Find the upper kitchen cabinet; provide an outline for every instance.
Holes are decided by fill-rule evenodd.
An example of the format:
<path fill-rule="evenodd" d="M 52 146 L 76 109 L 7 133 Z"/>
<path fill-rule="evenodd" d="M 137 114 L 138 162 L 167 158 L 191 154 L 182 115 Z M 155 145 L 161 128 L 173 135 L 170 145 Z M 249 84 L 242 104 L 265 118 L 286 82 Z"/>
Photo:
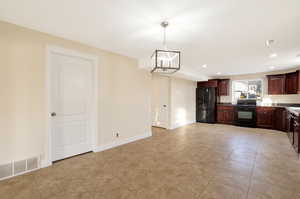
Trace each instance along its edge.
<path fill-rule="evenodd" d="M 286 74 L 286 80 L 285 84 L 286 90 L 286 94 L 297 94 L 299 89 L 298 88 L 299 71 L 297 71 L 295 72 Z"/>
<path fill-rule="evenodd" d="M 229 94 L 229 84 L 230 80 L 228 79 L 220 79 L 218 82 L 218 95 L 221 96 L 228 96 Z"/>
<path fill-rule="evenodd" d="M 285 74 L 273 75 L 269 75 L 267 76 L 268 80 L 268 94 L 270 95 L 274 95 L 293 94 L 300 94 L 300 75 L 299 71 L 295 71 L 297 72 L 293 72 Z"/>
<path fill-rule="evenodd" d="M 269 75 L 267 76 L 268 80 L 268 94 L 271 95 L 276 95 L 285 94 L 285 86 L 286 76 L 283 74 L 279 75 Z"/>
<path fill-rule="evenodd" d="M 212 80 L 198 82 L 197 87 L 198 85 L 198 88 L 204 87 L 205 88 L 217 88 L 218 92 L 218 96 L 228 96 L 229 94 L 229 79 L 210 79 Z"/>
<path fill-rule="evenodd" d="M 200 87 L 211 88 L 217 88 L 218 86 L 218 81 L 217 79 L 214 79 L 206 81 L 201 81 L 197 83 L 197 87 L 200 88 Z"/>

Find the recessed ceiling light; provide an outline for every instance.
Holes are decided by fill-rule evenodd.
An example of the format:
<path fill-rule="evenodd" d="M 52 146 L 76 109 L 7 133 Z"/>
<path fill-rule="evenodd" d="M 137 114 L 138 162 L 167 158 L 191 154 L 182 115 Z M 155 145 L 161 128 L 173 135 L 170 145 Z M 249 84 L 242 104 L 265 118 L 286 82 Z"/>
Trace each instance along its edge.
<path fill-rule="evenodd" d="M 268 68 L 273 69 L 275 68 L 275 66 L 271 66 Z"/>
<path fill-rule="evenodd" d="M 277 55 L 276 53 L 273 53 L 269 55 L 270 58 L 274 58 L 278 56 Z"/>
<path fill-rule="evenodd" d="M 221 72 L 217 72 L 217 75 L 221 75 Z"/>
<path fill-rule="evenodd" d="M 201 66 L 204 68 L 207 68 L 207 65 L 205 64 Z"/>

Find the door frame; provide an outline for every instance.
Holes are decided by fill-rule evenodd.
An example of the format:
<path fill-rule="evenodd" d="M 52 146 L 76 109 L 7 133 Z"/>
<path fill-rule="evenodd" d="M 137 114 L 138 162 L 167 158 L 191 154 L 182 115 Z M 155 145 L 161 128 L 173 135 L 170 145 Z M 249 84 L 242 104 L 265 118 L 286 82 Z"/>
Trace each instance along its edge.
<path fill-rule="evenodd" d="M 166 118 L 167 120 L 165 126 L 160 126 L 153 122 L 153 112 L 156 110 L 153 110 L 153 105 L 151 105 L 151 126 L 154 127 L 166 129 L 171 129 L 171 94 L 172 79 L 171 78 L 167 76 L 157 75 L 152 75 L 152 87 L 157 85 L 154 85 L 153 81 L 159 81 L 161 80 L 166 81 L 167 87 L 167 93 L 166 93 L 168 100 L 167 98 L 167 103 L 164 104 L 167 106 L 167 114 Z M 153 93 L 151 95 L 152 99 L 153 97 Z M 151 91 L 153 92 L 153 90 Z M 155 97 L 157 97 L 156 95 Z M 152 100 L 153 102 L 153 99 Z"/>
<path fill-rule="evenodd" d="M 78 52 L 70 49 L 66 49 L 58 46 L 51 45 L 47 45 L 46 48 L 46 90 L 46 108 L 47 128 L 47 132 L 45 138 L 46 138 L 44 151 L 45 157 L 42 157 L 41 167 L 47 167 L 52 165 L 52 135 L 52 127 L 53 125 L 51 117 L 52 105 L 51 106 L 52 94 L 52 79 L 51 77 L 52 73 L 52 69 L 51 64 L 52 66 L 51 54 L 57 54 L 74 57 L 78 57 L 87 60 L 91 61 L 93 70 L 92 89 L 92 106 L 90 114 L 91 121 L 90 123 L 91 135 L 92 151 L 95 152 L 97 147 L 98 135 L 98 87 L 99 89 L 98 80 L 98 69 L 99 65 L 98 57 L 94 55 Z"/>

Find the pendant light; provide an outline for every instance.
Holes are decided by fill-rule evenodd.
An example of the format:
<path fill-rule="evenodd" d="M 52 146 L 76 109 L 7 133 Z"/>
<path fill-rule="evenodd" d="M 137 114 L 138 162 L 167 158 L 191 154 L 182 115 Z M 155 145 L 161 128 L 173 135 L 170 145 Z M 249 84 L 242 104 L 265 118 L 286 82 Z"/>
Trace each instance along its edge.
<path fill-rule="evenodd" d="M 181 55 L 180 51 L 178 51 L 168 50 L 166 43 L 166 29 L 169 25 L 170 24 L 166 21 L 161 22 L 161 27 L 162 27 L 164 31 L 163 38 L 163 49 L 159 49 L 155 50 L 151 57 L 153 68 L 150 73 L 156 73 L 171 74 L 176 72 L 180 70 L 181 60 Z"/>

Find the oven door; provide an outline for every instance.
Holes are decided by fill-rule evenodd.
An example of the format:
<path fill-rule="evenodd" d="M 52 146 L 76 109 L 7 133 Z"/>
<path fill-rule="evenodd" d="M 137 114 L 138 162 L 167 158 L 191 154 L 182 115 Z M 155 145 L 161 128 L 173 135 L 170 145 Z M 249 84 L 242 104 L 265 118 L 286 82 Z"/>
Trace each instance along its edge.
<path fill-rule="evenodd" d="M 236 111 L 236 125 L 241 126 L 252 127 L 256 127 L 256 108 L 254 107 L 238 107 Z"/>
<path fill-rule="evenodd" d="M 253 112 L 254 111 L 243 111 L 241 110 L 237 112 L 237 118 L 240 120 L 253 120 L 254 115 Z"/>

